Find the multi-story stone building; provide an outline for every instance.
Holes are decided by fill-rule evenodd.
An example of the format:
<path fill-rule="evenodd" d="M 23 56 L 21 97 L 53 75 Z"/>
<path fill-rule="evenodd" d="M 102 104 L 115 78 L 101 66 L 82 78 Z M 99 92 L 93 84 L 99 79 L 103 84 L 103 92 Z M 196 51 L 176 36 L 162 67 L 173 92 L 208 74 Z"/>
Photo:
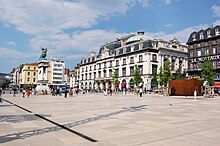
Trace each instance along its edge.
<path fill-rule="evenodd" d="M 159 73 L 159 68 L 164 66 L 164 62 L 168 60 L 171 62 L 171 69 L 174 74 L 179 67 L 182 71 L 187 68 L 187 46 L 182 44 L 175 38 L 170 41 L 152 39 L 145 35 L 144 36 L 144 32 L 139 32 L 137 33 L 122 37 L 113 42 L 107 43 L 101 46 L 98 54 L 92 52 L 91 56 L 87 58 L 83 58 L 79 64 L 79 68 L 76 72 L 76 80 L 79 84 L 79 88 L 83 89 L 85 88 L 89 89 L 90 88 L 95 89 L 102 88 L 100 89 L 106 88 L 113 87 L 111 82 L 113 70 L 119 70 L 119 79 L 120 83 L 119 88 L 123 87 L 127 87 L 133 88 L 134 84 L 133 77 L 135 64 L 139 69 L 143 83 L 143 87 L 146 87 L 146 89 L 151 89 L 151 84 L 152 74 L 155 72 Z"/>
<path fill-rule="evenodd" d="M 65 64 L 63 60 L 60 60 L 56 58 L 52 58 L 48 61 L 50 62 L 51 72 L 51 82 L 49 82 L 51 87 L 58 87 L 65 86 L 64 74 L 65 72 Z"/>
<path fill-rule="evenodd" d="M 215 77 L 218 78 L 220 77 L 220 26 L 216 26 L 212 28 L 208 28 L 204 30 L 201 30 L 197 32 L 192 32 L 190 35 L 187 43 L 188 47 L 188 72 L 189 76 L 196 78 L 201 78 L 201 69 L 202 63 L 205 57 L 206 57 L 213 62 L 213 66 L 215 70 Z"/>
<path fill-rule="evenodd" d="M 22 65 L 22 70 L 20 67 L 21 71 L 19 77 L 19 83 L 21 88 L 32 87 L 36 87 L 37 83 L 38 70 L 38 66 L 37 62 L 33 62 L 35 63 L 29 63 Z"/>

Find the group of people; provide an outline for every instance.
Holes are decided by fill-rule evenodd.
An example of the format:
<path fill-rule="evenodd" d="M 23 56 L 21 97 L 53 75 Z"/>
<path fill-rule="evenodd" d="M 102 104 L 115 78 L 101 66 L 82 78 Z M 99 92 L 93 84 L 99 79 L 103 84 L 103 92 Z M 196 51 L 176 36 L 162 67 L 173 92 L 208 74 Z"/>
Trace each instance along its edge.
<path fill-rule="evenodd" d="M 25 89 L 27 90 L 23 89 L 22 91 L 22 95 L 24 95 L 21 97 L 25 97 L 26 94 L 27 96 L 28 98 L 31 94 L 31 90 L 29 89 Z"/>

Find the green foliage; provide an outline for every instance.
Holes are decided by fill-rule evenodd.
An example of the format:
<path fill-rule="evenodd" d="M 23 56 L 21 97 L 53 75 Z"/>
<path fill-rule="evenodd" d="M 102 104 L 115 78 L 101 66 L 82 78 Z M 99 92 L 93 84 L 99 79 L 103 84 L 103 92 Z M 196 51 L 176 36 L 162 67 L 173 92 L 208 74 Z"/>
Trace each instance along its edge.
<path fill-rule="evenodd" d="M 158 82 L 157 73 L 153 73 L 153 77 L 151 81 L 151 86 L 153 87 L 157 87 L 158 86 Z"/>
<path fill-rule="evenodd" d="M 140 82 L 141 84 L 142 78 L 141 80 L 141 75 L 137 65 L 135 65 L 134 74 L 133 76 L 135 85 L 138 86 L 139 84 Z"/>
<path fill-rule="evenodd" d="M 204 60 L 203 64 L 202 62 L 202 66 L 201 70 L 202 68 L 202 72 L 201 75 L 203 79 L 204 77 L 204 81 L 205 81 L 207 80 L 209 85 L 212 86 L 214 83 L 214 76 L 215 74 L 213 66 L 212 61 L 208 60 L 207 56 Z"/>
<path fill-rule="evenodd" d="M 163 76 L 163 68 L 161 66 L 159 69 L 159 76 L 158 74 L 159 82 L 160 86 L 164 85 Z"/>
<path fill-rule="evenodd" d="M 164 65 L 164 68 L 160 68 L 159 79 L 160 86 L 161 85 L 167 86 L 168 84 L 173 78 L 170 67 L 171 65 L 170 61 L 166 61 Z"/>
<path fill-rule="evenodd" d="M 179 67 L 176 78 L 177 79 L 179 80 L 184 79 L 184 75 L 181 73 L 181 69 Z"/>
<path fill-rule="evenodd" d="M 118 81 L 119 75 L 119 71 L 115 69 L 114 70 L 112 76 L 112 80 L 113 84 L 119 84 L 119 79 Z"/>

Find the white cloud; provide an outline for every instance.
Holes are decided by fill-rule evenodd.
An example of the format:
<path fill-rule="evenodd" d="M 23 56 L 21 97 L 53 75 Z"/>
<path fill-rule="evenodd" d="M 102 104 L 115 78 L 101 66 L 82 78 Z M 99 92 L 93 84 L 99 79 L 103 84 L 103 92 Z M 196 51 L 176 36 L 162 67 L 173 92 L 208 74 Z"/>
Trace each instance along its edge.
<path fill-rule="evenodd" d="M 16 46 L 16 43 L 12 41 L 8 41 L 7 44 L 11 46 Z"/>
<path fill-rule="evenodd" d="M 166 33 L 162 31 L 158 32 L 147 32 L 148 35 L 153 38 L 158 39 L 162 39 L 169 40 L 175 37 L 179 40 L 180 40 L 181 43 L 186 43 L 188 39 L 190 34 L 194 31 L 199 31 L 200 29 L 204 29 L 208 27 L 208 25 L 206 24 L 202 25 L 201 25 L 189 27 L 179 31 L 172 33 Z"/>
<path fill-rule="evenodd" d="M 1 0 L 0 11 L 0 19 L 4 22 L 13 25 L 20 31 L 29 34 L 33 34 L 33 35 L 45 33 L 56 33 L 60 32 L 64 29 L 75 28 L 81 27 L 82 28 L 87 28 L 96 23 L 96 19 L 102 14 L 98 14 L 97 12 L 90 9 L 85 5 L 81 3 L 77 3 L 62 1 L 62 2 L 50 0 L 19 0 L 19 2 L 12 0 Z"/>
<path fill-rule="evenodd" d="M 2 58 L 7 58 L 8 60 L 13 59 L 20 59 L 31 58 L 32 56 L 33 55 L 23 52 L 13 49 L 6 48 L 0 47 L 0 53 Z"/>
<path fill-rule="evenodd" d="M 217 20 L 213 22 L 213 24 L 214 26 L 219 25 L 220 25 L 220 20 Z"/>
<path fill-rule="evenodd" d="M 164 27 L 174 27 L 174 25 L 172 24 L 168 24 L 164 25 Z"/>
<path fill-rule="evenodd" d="M 220 17 L 220 6 L 214 5 L 210 8 L 213 10 L 214 16 Z"/>
<path fill-rule="evenodd" d="M 106 42 L 116 40 L 116 38 L 125 35 L 125 33 L 121 34 L 116 32 L 112 30 L 109 31 L 105 30 L 87 30 L 89 31 L 78 32 L 71 35 L 65 34 L 64 33 L 47 35 L 47 36 L 39 36 L 31 40 L 30 45 L 34 48 L 36 48 L 35 51 L 38 52 L 40 47 L 44 47 L 48 48 L 48 55 L 49 53 L 51 57 L 59 56 L 60 57 L 64 56 L 65 59 L 71 58 L 67 56 L 75 53 L 80 54 L 87 54 L 92 51 L 98 51 L 100 46 Z M 65 55 L 67 51 L 72 53 Z"/>

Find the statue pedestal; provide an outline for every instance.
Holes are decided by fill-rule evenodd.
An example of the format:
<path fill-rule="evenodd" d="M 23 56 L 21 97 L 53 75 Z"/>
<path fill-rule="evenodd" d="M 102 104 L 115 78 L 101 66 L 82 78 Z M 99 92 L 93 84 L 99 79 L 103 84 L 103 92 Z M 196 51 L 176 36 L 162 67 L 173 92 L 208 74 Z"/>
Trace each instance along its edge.
<path fill-rule="evenodd" d="M 36 89 L 38 94 L 41 94 L 45 93 L 46 90 L 48 94 L 50 94 L 50 90 L 48 86 L 48 71 L 49 61 L 45 60 L 40 60 L 38 63 L 38 80 L 37 84 L 38 82 Z"/>

